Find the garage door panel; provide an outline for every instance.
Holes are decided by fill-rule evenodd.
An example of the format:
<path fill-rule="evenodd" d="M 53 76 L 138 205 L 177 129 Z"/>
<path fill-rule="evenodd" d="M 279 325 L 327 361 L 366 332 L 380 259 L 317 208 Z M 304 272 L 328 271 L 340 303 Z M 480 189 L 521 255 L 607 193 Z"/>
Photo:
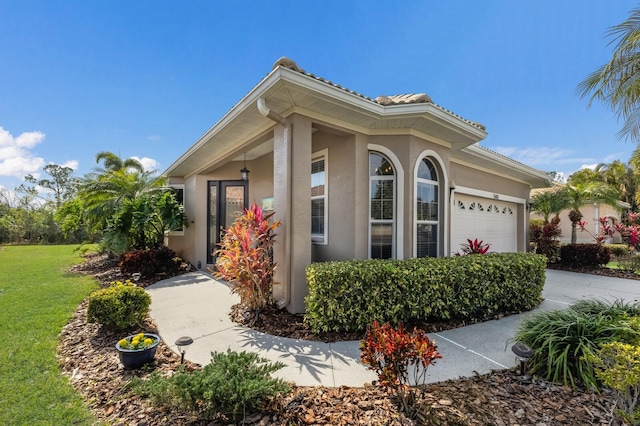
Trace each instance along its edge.
<path fill-rule="evenodd" d="M 461 244 L 466 244 L 468 239 L 476 239 L 481 240 L 486 244 L 490 244 L 490 252 L 515 252 L 517 248 L 517 205 L 513 203 L 487 199 L 461 194 L 454 194 L 454 210 L 452 214 L 451 245 L 452 254 L 460 250 Z"/>

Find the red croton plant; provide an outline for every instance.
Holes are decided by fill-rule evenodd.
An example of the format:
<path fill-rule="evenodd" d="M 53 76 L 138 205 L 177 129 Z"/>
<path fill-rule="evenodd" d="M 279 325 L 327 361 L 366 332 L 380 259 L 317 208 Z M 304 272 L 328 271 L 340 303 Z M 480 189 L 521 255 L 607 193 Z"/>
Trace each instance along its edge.
<path fill-rule="evenodd" d="M 240 296 L 241 303 L 251 310 L 260 310 L 270 305 L 273 301 L 272 295 L 273 277 L 277 265 L 272 259 L 272 249 L 275 242 L 275 229 L 280 225 L 280 221 L 271 224 L 270 220 L 274 213 L 264 214 L 263 210 L 254 203 L 240 215 L 230 227 L 225 230 L 219 249 L 214 252 L 217 257 L 215 276 L 231 283 L 231 290 Z"/>
<path fill-rule="evenodd" d="M 614 236 L 617 231 L 621 235 L 622 239 L 628 246 L 636 251 L 640 249 L 640 213 L 634 212 L 629 212 L 622 223 L 612 224 L 611 225 L 609 217 L 600 217 L 599 220 L 600 225 L 598 233 L 594 238 L 597 243 L 603 243 L 609 238 Z M 578 224 L 580 231 L 590 233 L 585 227 L 588 223 L 585 221 L 580 221 Z"/>
<path fill-rule="evenodd" d="M 484 244 L 483 241 L 476 238 L 475 240 L 467 239 L 467 244 L 461 244 L 461 253 L 457 252 L 455 255 L 457 256 L 473 254 L 486 254 L 490 248 L 490 244 Z"/>
<path fill-rule="evenodd" d="M 425 331 L 415 328 L 411 331 L 406 331 L 400 322 L 396 330 L 388 323 L 381 325 L 376 320 L 368 329 L 360 345 L 362 363 L 377 374 L 380 385 L 395 392 L 401 405 L 402 410 L 411 415 L 414 410 L 418 394 L 426 383 L 427 368 L 442 356 L 437 352 L 435 343 L 431 341 Z M 411 378 L 415 382 L 415 387 L 410 386 Z"/>

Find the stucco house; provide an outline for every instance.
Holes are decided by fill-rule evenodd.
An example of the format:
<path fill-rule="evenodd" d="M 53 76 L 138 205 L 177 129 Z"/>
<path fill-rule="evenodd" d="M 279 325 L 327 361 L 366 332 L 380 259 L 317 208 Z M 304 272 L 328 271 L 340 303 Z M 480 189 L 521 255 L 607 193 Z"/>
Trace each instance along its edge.
<path fill-rule="evenodd" d="M 487 134 L 483 125 L 463 118 L 436 104 L 425 94 L 382 96 L 372 99 L 302 70 L 291 59 L 281 58 L 261 81 L 165 171 L 171 185 L 183 191 L 184 205 L 190 224 L 184 231 L 167 235 L 167 244 L 192 264 L 211 265 L 221 229 L 232 223 L 236 212 L 253 202 L 275 212 L 275 218 L 281 220 L 274 257 L 278 265 L 274 297 L 291 312 L 305 312 L 304 298 L 306 294 L 305 267 L 315 261 L 379 258 L 403 259 L 421 256 L 448 256 L 456 252 L 467 238 L 478 238 L 490 244 L 493 252 L 525 251 L 528 244 L 528 200 L 531 189 L 550 185 L 546 174 L 477 145 Z"/>
<path fill-rule="evenodd" d="M 631 209 L 630 204 L 622 201 L 618 201 L 615 207 L 604 203 L 591 203 L 581 206 L 579 209 L 583 216 L 582 221 L 585 221 L 584 231 L 578 230 L 576 236 L 576 243 L 594 243 L 595 237 L 599 234 L 601 225 L 599 221 L 600 218 L 606 217 L 609 224 L 617 224 L 621 222 L 624 213 Z M 560 237 L 558 238 L 559 242 L 567 244 L 571 242 L 571 234 L 572 230 L 571 221 L 569 217 L 570 209 L 564 209 L 558 215 L 560 220 L 559 225 L 561 233 Z M 549 191 L 554 191 L 563 186 L 555 183 L 553 187 L 545 188 L 540 188 L 532 190 L 531 195 L 533 196 L 538 193 Z M 613 237 L 609 238 L 605 243 L 622 243 L 622 236 L 616 232 Z M 530 219 L 544 219 L 544 216 L 536 212 L 531 212 Z"/>

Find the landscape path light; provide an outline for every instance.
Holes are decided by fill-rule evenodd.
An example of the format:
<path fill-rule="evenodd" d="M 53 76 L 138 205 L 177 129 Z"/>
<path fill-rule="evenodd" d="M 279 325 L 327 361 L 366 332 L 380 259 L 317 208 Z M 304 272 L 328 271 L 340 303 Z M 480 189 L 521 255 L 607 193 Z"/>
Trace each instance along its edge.
<path fill-rule="evenodd" d="M 193 339 L 191 337 L 187 336 L 182 336 L 177 339 L 175 343 L 181 355 L 181 364 L 185 363 L 184 362 L 184 357 L 186 352 L 186 348 L 193 343 Z"/>
<path fill-rule="evenodd" d="M 512 346 L 512 350 L 516 356 L 518 356 L 520 363 L 520 375 L 523 376 L 525 375 L 525 364 L 528 359 L 534 356 L 534 351 L 528 346 L 522 342 L 517 342 Z"/>

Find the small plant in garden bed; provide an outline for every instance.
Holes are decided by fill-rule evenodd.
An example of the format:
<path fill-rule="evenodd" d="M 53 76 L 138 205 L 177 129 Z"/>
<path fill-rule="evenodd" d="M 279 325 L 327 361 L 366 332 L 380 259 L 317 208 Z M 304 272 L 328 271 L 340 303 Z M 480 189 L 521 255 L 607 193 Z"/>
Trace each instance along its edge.
<path fill-rule="evenodd" d="M 250 208 L 246 209 L 224 233 L 219 249 L 214 253 L 217 257 L 215 276 L 231 283 L 231 290 L 240 296 L 241 303 L 252 310 L 259 310 L 273 304 L 272 292 L 273 280 L 276 264 L 272 259 L 272 250 L 275 243 L 275 230 L 280 224 L 279 220 L 272 224 L 270 220 L 275 213 L 266 214 L 254 203 Z"/>
<path fill-rule="evenodd" d="M 141 323 L 148 314 L 151 301 L 149 294 L 142 288 L 137 286 L 127 279 L 125 282 L 118 281 L 112 282 L 110 287 L 98 290 L 92 293 L 89 297 L 89 302 L 87 310 L 87 322 L 95 322 L 117 330 L 122 330 Z"/>
<path fill-rule="evenodd" d="M 467 243 L 461 244 L 461 252 L 457 252 L 455 255 L 457 256 L 475 254 L 486 254 L 490 248 L 490 244 L 484 244 L 482 240 L 479 241 L 477 238 L 473 240 L 467 238 Z"/>
<path fill-rule="evenodd" d="M 423 330 L 415 329 L 408 333 L 400 323 L 395 330 L 388 322 L 381 326 L 376 320 L 367 330 L 364 338 L 360 344 L 362 363 L 366 365 L 378 375 L 379 383 L 382 387 L 390 389 L 396 394 L 402 409 L 408 416 L 413 417 L 419 412 L 420 408 L 416 406 L 421 388 L 426 382 L 427 368 L 434 363 L 436 359 L 441 358 L 434 343 Z M 411 379 L 413 379 L 415 387 L 410 386 Z"/>
<path fill-rule="evenodd" d="M 541 311 L 527 316 L 520 326 L 513 340 L 524 342 L 534 350 L 534 355 L 528 362 L 531 373 L 551 381 L 574 387 L 581 385 L 588 389 L 598 390 L 600 386 L 590 357 L 604 344 L 616 341 L 637 344 L 640 340 L 640 317 L 628 313 L 637 311 L 639 306 L 618 301 L 612 303 L 589 300 L 580 302 L 565 310 Z"/>
<path fill-rule="evenodd" d="M 290 387 L 281 379 L 272 378 L 270 374 L 285 366 L 280 362 L 271 363 L 254 352 L 237 352 L 229 350 L 225 353 L 212 352 L 212 361 L 201 370 L 190 372 L 180 371 L 167 378 L 153 372 L 146 381 L 135 379 L 130 385 L 134 393 L 147 396 L 157 405 L 180 408 L 213 419 L 221 413 L 227 416 L 229 420 L 237 421 L 258 410 L 265 401 L 279 394 L 284 394 L 290 391 Z"/>
<path fill-rule="evenodd" d="M 627 344 L 619 342 L 612 342 L 603 345 L 597 353 L 588 357 L 589 361 L 595 366 L 596 375 L 606 387 L 612 390 L 616 400 L 617 413 L 626 423 L 636 425 L 640 424 L 640 408 L 638 408 L 640 393 L 640 346 Z"/>
<path fill-rule="evenodd" d="M 139 333 L 139 334 L 132 336 L 128 338 L 124 338 L 118 341 L 118 344 L 121 349 L 130 350 L 143 350 L 148 348 L 155 344 L 159 340 L 154 337 L 149 335 L 145 335 L 145 333 Z"/>

